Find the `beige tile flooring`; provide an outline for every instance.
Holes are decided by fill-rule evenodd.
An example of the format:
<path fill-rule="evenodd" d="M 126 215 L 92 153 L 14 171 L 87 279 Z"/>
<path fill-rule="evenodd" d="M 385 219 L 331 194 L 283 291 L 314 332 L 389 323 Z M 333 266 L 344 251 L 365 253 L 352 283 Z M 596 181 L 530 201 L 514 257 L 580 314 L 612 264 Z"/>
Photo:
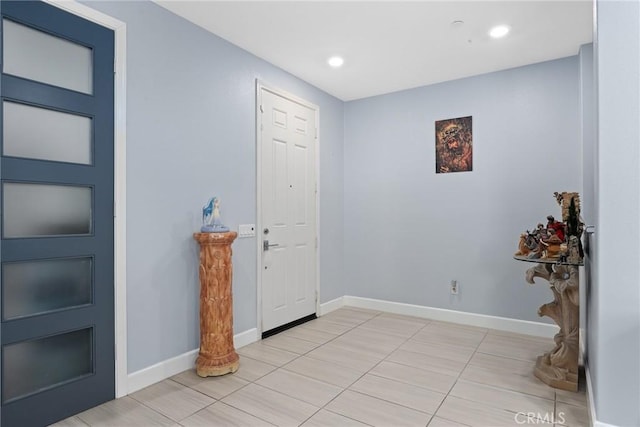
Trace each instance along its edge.
<path fill-rule="evenodd" d="M 538 381 L 531 373 L 536 357 L 553 346 L 552 340 L 380 312 L 344 307 L 320 318 L 240 349 L 240 368 L 236 373 L 219 377 L 201 378 L 189 370 L 123 398 L 109 402 L 61 422 L 55 426 L 299 426 L 418 426 L 441 427 L 470 426 L 517 426 L 537 424 L 576 427 L 589 426 L 585 391 L 574 393 L 555 390 Z"/>

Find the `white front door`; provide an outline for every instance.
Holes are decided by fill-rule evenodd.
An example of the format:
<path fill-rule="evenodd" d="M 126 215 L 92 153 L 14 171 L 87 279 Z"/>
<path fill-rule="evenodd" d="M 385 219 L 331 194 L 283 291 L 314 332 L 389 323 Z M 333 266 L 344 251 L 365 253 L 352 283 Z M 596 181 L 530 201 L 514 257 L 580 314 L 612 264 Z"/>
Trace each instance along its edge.
<path fill-rule="evenodd" d="M 261 258 L 262 332 L 267 331 L 315 313 L 317 281 L 316 181 L 317 107 L 259 86 L 258 113 L 260 154 L 261 228 L 258 234 L 261 238 Z"/>

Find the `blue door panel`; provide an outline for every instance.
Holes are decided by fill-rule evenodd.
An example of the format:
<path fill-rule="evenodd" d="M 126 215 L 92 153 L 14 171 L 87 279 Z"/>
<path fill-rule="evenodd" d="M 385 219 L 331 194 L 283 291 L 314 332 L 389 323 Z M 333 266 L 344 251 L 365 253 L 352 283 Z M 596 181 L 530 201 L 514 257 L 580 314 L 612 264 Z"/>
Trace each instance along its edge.
<path fill-rule="evenodd" d="M 55 237 L 51 238 L 32 238 L 38 241 L 36 249 L 27 239 L 5 239 L 2 244 L 3 262 L 9 262 L 22 261 L 30 259 L 45 259 L 61 257 L 73 257 L 79 254 L 90 255 L 96 252 L 95 244 L 89 239 L 82 237 Z"/>
<path fill-rule="evenodd" d="M 114 35 L 112 31 L 39 1 L 4 1 L 0 2 L 0 13 L 2 17 L 91 48 L 93 52 L 93 91 L 90 95 L 6 74 L 0 74 L 0 97 L 5 100 L 81 115 L 92 118 L 92 165 L 86 165 L 12 157 L 0 157 L 0 184 L 12 182 L 83 186 L 92 188 L 91 215 L 92 226 L 89 235 L 70 235 L 46 237 L 6 238 L 0 228 L 0 274 L 6 263 L 60 258 L 92 257 L 92 291 L 90 303 L 40 314 L 1 321 L 0 326 L 0 356 L 4 357 L 7 346 L 89 328 L 91 332 L 91 368 L 88 374 L 8 401 L 4 383 L 1 391 L 0 419 L 2 426 L 36 426 L 47 425 L 90 408 L 115 397 L 115 380 L 113 198 L 114 178 L 113 174 L 114 154 Z M 4 301 L 4 287 L 0 285 L 0 302 Z M 0 103 L 0 138 L 3 124 Z M 3 203 L 2 192 L 4 188 L 0 185 L 0 204 Z M 5 374 L 0 366 L 0 382 Z M 46 205 L 42 213 L 46 216 Z"/>
<path fill-rule="evenodd" d="M 21 102 L 38 106 L 48 107 L 62 111 L 81 113 L 91 116 L 98 110 L 94 96 L 72 91 L 68 89 L 61 88 L 46 84 L 10 75 L 4 75 L 2 81 L 2 93 L 4 98 L 8 100 L 18 100 Z"/>
<path fill-rule="evenodd" d="M 95 305 L 89 305 L 71 310 L 64 310 L 52 313 L 14 320 L 4 321 L 3 331 L 3 345 L 22 341 L 26 339 L 37 339 L 54 335 L 62 331 L 71 331 L 92 326 L 98 309 Z M 34 331 L 37 330 L 37 334 L 27 333 L 27 331 Z"/>
<path fill-rule="evenodd" d="M 7 182 L 30 182 L 35 183 L 44 181 L 53 184 L 87 186 L 95 186 L 101 184 L 100 180 L 94 178 L 95 168 L 88 166 L 84 166 L 78 165 L 70 169 L 66 164 L 46 161 L 5 157 L 0 163 L 0 169 L 12 178 L 3 180 Z"/>

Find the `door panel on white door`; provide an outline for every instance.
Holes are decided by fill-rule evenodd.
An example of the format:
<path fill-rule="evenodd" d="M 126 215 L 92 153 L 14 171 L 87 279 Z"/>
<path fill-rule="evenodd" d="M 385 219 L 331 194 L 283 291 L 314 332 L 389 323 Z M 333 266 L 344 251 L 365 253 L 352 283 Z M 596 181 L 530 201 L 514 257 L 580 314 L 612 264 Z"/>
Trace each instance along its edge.
<path fill-rule="evenodd" d="M 308 126 L 308 122 L 305 118 L 297 116 L 294 117 L 295 121 L 295 128 L 296 132 L 307 135 Z"/>
<path fill-rule="evenodd" d="M 307 177 L 308 179 L 307 148 L 299 145 L 295 145 L 294 154 L 294 172 L 293 197 L 295 209 L 295 225 L 305 225 L 307 222 L 307 208 L 308 204 L 307 199 L 308 195 L 307 192 L 308 188 Z"/>
<path fill-rule="evenodd" d="M 300 244 L 295 246 L 295 287 L 296 291 L 295 296 L 295 302 L 298 303 L 304 301 L 308 296 L 306 288 L 308 265 L 308 246 L 304 244 Z"/>
<path fill-rule="evenodd" d="M 287 302 L 286 287 L 287 277 L 285 268 L 286 266 L 286 260 L 287 252 L 285 247 L 280 247 L 271 250 L 273 254 L 269 254 L 272 258 L 269 274 L 270 281 L 273 283 L 273 302 L 272 306 L 274 310 L 282 310 L 286 308 Z"/>
<path fill-rule="evenodd" d="M 287 127 L 287 113 L 284 111 L 280 110 L 276 108 L 273 108 L 272 113 L 273 111 L 273 117 L 272 115 L 274 127 L 275 126 L 277 126 L 286 129 Z"/>
<path fill-rule="evenodd" d="M 287 223 L 287 196 L 289 191 L 287 181 L 287 142 L 274 139 L 272 143 L 273 157 L 272 169 L 273 173 L 273 195 L 270 202 L 273 204 L 273 226 L 279 226 L 284 227 Z"/>
<path fill-rule="evenodd" d="M 262 241 L 268 241 L 271 246 L 263 251 L 261 271 L 262 277 L 262 330 L 266 331 L 315 313 L 316 309 L 316 192 L 316 109 L 307 106 L 261 87 L 260 97 L 261 117 L 261 213 L 263 229 L 268 231 L 262 235 Z"/>

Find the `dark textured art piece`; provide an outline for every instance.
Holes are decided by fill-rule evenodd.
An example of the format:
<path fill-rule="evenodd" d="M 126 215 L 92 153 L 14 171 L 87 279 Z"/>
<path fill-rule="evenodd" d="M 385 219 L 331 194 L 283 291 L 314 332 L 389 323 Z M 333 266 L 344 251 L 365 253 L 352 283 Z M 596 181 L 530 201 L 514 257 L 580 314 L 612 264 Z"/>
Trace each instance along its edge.
<path fill-rule="evenodd" d="M 473 146 L 472 141 L 472 116 L 436 121 L 435 123 L 436 173 L 465 172 L 472 171 Z"/>

